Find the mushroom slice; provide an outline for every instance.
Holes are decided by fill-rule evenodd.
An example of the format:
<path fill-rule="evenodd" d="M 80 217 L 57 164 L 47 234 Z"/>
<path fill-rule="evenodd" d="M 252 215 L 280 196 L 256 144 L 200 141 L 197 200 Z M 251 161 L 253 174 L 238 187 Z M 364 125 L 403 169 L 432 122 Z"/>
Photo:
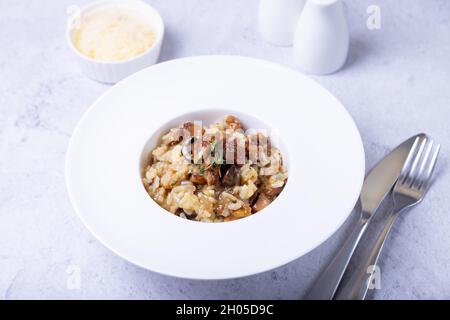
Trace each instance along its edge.
<path fill-rule="evenodd" d="M 267 188 L 264 192 L 264 194 L 268 196 L 269 198 L 273 198 L 279 195 L 283 189 L 283 187 L 278 187 L 274 188 Z"/>
<path fill-rule="evenodd" d="M 254 212 L 258 212 L 262 210 L 266 207 L 271 203 L 271 201 L 265 194 L 261 193 L 258 198 L 256 202 L 253 206 L 253 210 Z"/>
<path fill-rule="evenodd" d="M 218 184 L 219 180 L 219 168 L 215 167 L 210 167 L 212 168 L 207 169 L 204 174 L 205 179 L 208 186 L 213 186 Z"/>
<path fill-rule="evenodd" d="M 228 115 L 224 120 L 225 125 L 227 129 L 236 130 L 242 129 L 242 124 L 240 120 L 236 117 L 232 115 Z"/>
<path fill-rule="evenodd" d="M 207 180 L 206 180 L 205 176 L 199 173 L 193 173 L 190 178 L 190 181 L 195 185 L 203 185 L 207 184 Z"/>
<path fill-rule="evenodd" d="M 233 165 L 229 167 L 222 179 L 222 183 L 224 186 L 231 187 L 239 184 L 240 178 L 240 168 L 234 165 Z"/>

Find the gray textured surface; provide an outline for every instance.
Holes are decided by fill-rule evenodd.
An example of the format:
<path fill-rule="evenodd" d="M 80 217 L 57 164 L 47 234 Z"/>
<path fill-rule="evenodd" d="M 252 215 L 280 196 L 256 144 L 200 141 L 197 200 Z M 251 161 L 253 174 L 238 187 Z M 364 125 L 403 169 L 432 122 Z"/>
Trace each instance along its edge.
<path fill-rule="evenodd" d="M 257 276 L 229 281 L 193 281 L 169 278 L 140 269 L 114 255 L 97 242 L 82 225 L 69 204 L 64 181 L 64 156 L 71 133 L 80 117 L 93 101 L 109 87 L 84 78 L 66 48 L 64 36 L 67 5 L 79 2 L 74 0 L 56 1 L 14 1 L 0 0 L 0 284 L 0 299 L 33 298 L 230 298 L 300 298 L 348 231 L 345 226 L 327 242 L 306 256 L 283 267 Z M 448 150 L 450 133 L 450 1 L 445 0 L 347 1 L 352 40 L 350 56 L 345 69 L 335 75 L 315 78 L 342 101 L 354 118 L 361 132 L 370 166 L 403 139 L 419 131 L 426 131 L 443 144 L 443 151 L 437 172 L 439 178 L 423 203 L 398 221 L 382 258 L 382 289 L 371 294 L 371 298 L 450 298 L 450 242 Z M 262 58 L 292 67 L 291 49 L 274 47 L 262 41 L 255 29 L 257 1 L 185 0 L 148 1 L 162 12 L 168 31 L 162 54 L 162 60 L 202 54 L 235 54 Z M 370 31 L 366 28 L 366 7 L 371 4 L 381 5 L 382 30 Z M 77 265 L 81 271 L 81 290 L 69 290 L 66 285 L 68 266 Z"/>

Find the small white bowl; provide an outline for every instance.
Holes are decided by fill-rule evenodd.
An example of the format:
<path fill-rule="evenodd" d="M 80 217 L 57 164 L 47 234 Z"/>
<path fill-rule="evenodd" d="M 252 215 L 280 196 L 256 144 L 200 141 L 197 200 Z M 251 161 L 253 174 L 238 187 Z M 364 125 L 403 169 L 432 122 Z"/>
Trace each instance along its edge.
<path fill-rule="evenodd" d="M 97 81 L 105 83 L 115 83 L 128 76 L 144 68 L 156 63 L 159 57 L 161 47 L 164 36 L 164 23 L 158 11 L 143 1 L 135 0 L 110 0 L 106 1 L 97 1 L 82 7 L 76 16 L 71 17 L 67 25 L 66 38 L 69 47 L 78 61 L 83 72 L 90 78 Z M 148 17 L 150 23 L 155 30 L 156 34 L 156 40 L 152 47 L 143 53 L 126 60 L 118 61 L 102 61 L 93 59 L 84 55 L 74 46 L 72 36 L 74 30 L 74 26 L 76 26 L 75 19 L 82 19 L 84 15 L 94 10 L 104 7 L 111 7 L 110 6 L 121 7 L 137 10 L 143 15 Z"/>

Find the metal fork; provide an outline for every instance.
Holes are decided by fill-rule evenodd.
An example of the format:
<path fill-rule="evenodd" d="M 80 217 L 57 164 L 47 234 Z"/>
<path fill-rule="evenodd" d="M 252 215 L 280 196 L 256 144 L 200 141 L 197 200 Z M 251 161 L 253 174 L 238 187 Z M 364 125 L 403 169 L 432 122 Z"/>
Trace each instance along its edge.
<path fill-rule="evenodd" d="M 377 271 L 376 265 L 384 244 L 391 229 L 401 212 L 408 208 L 421 202 L 430 186 L 432 174 L 433 173 L 440 148 L 439 144 L 433 148 L 434 141 L 425 139 L 419 144 L 419 139 L 416 139 L 398 179 L 393 189 L 392 194 L 393 206 L 389 214 L 385 225 L 367 259 L 349 278 L 338 290 L 334 298 L 337 299 L 364 299 Z"/>

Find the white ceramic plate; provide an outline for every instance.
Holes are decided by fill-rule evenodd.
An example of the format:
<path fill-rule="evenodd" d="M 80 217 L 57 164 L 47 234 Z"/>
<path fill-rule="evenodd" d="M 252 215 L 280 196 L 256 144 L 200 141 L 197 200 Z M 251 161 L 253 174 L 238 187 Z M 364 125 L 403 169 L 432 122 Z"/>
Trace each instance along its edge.
<path fill-rule="evenodd" d="M 364 151 L 359 133 L 353 121 L 339 101 L 317 83 L 296 72 L 272 63 L 249 58 L 224 56 L 205 56 L 175 60 L 150 67 L 129 77 L 112 88 L 95 102 L 85 114 L 73 134 L 67 154 L 66 177 L 70 198 L 76 211 L 89 230 L 107 247 L 122 257 L 141 267 L 167 275 L 196 279 L 226 279 L 254 274 L 280 266 L 305 254 L 323 242 L 337 230 L 348 216 L 358 197 L 364 176 Z M 269 207 L 250 217 L 232 222 L 211 224 L 190 221 L 176 217 L 158 206 L 147 194 L 140 180 L 140 167 L 142 152 L 154 146 L 163 131 L 186 120 L 212 121 L 230 113 L 241 117 L 245 125 L 275 129 L 280 140 L 279 144 L 289 171 L 289 180 L 283 192 Z"/>

